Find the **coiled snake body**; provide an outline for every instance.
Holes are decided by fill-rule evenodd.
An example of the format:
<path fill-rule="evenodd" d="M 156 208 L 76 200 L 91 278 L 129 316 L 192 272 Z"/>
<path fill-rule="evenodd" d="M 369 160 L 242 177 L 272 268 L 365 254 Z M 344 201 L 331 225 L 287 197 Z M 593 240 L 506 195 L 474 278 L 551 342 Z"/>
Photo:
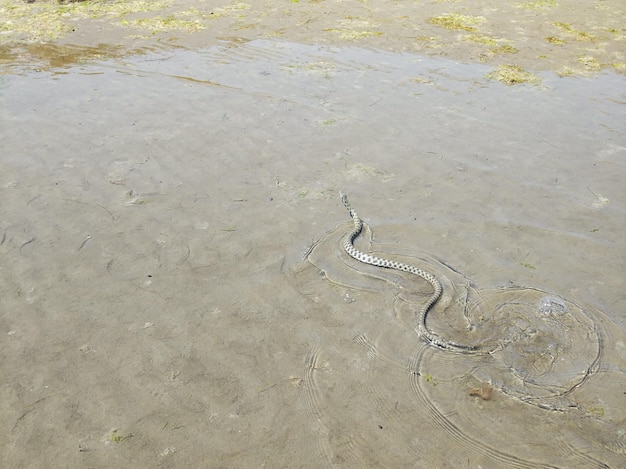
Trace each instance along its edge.
<path fill-rule="evenodd" d="M 442 287 L 440 282 L 431 274 L 421 269 L 414 266 L 378 257 L 362 252 L 354 247 L 354 241 L 362 231 L 363 223 L 348 201 L 346 194 L 340 193 L 341 199 L 353 220 L 354 224 L 354 228 L 350 234 L 346 236 L 343 242 L 343 247 L 348 254 L 355 259 L 366 264 L 408 272 L 417 275 L 430 283 L 433 288 L 433 292 L 429 299 L 422 309 L 417 314 L 417 330 L 419 335 L 430 344 L 441 349 L 467 353 L 477 352 L 481 349 L 476 346 L 466 345 L 457 343 L 439 336 L 428 328 L 426 324 L 426 317 L 429 311 L 432 307 L 439 299 L 442 293 Z"/>

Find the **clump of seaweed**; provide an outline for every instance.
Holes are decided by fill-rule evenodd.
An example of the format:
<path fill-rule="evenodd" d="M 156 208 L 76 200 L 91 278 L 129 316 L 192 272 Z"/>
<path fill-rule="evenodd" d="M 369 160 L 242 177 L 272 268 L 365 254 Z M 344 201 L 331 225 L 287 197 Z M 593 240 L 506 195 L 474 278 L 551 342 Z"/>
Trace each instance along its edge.
<path fill-rule="evenodd" d="M 451 30 L 461 30 L 473 32 L 477 30 L 476 25 L 483 23 L 486 19 L 481 16 L 467 16 L 455 13 L 449 14 L 428 18 L 428 22 L 435 25 Z"/>
<path fill-rule="evenodd" d="M 537 0 L 524 3 L 518 3 L 514 5 L 519 8 L 535 10 L 540 9 L 544 9 L 556 7 L 559 4 L 554 0 Z"/>
<path fill-rule="evenodd" d="M 556 72 L 558 76 L 563 77 L 575 76 L 577 74 L 575 70 L 571 67 L 567 66 L 563 66 Z"/>
<path fill-rule="evenodd" d="M 382 31 L 355 30 L 349 29 L 326 28 L 324 31 L 331 32 L 337 34 L 339 39 L 348 40 L 356 40 L 361 39 L 367 37 L 374 37 L 383 35 Z"/>
<path fill-rule="evenodd" d="M 512 46 L 508 45 L 501 45 L 490 49 L 490 52 L 494 54 L 514 54 L 519 52 L 520 51 L 516 48 Z"/>
<path fill-rule="evenodd" d="M 490 46 L 486 51 L 480 54 L 480 59 L 483 61 L 489 60 L 498 54 L 510 54 L 519 53 L 518 49 L 506 43 L 508 40 L 496 38 L 488 35 L 473 33 L 475 34 L 462 35 L 460 39 L 464 42 Z"/>
<path fill-rule="evenodd" d="M 573 28 L 570 24 L 561 22 L 551 22 L 552 25 L 558 28 L 567 34 L 574 37 L 575 40 L 582 41 L 587 41 L 585 40 L 592 41 L 596 39 L 596 38 L 593 34 L 582 31 L 577 30 Z"/>
<path fill-rule="evenodd" d="M 133 434 L 131 433 L 124 435 L 123 435 L 119 433 L 117 428 L 112 428 L 107 434 L 103 440 L 107 443 L 119 443 L 122 441 L 133 437 Z"/>
<path fill-rule="evenodd" d="M 495 46 L 497 43 L 496 39 L 490 36 L 479 34 L 471 34 L 469 35 L 463 35 L 461 39 L 465 42 L 486 45 L 490 45 Z"/>
<path fill-rule="evenodd" d="M 560 45 L 564 44 L 566 41 L 557 37 L 552 36 L 544 38 L 545 41 L 551 44 Z"/>
<path fill-rule="evenodd" d="M 325 28 L 323 31 L 331 32 L 337 34 L 340 39 L 347 40 L 356 40 L 368 37 L 373 37 L 382 36 L 383 32 L 379 30 L 367 19 L 356 17 L 349 17 L 339 22 L 339 28 Z"/>
<path fill-rule="evenodd" d="M 540 82 L 539 78 L 531 73 L 523 70 L 519 65 L 508 65 L 504 64 L 497 67 L 498 68 L 485 76 L 488 78 L 502 82 L 510 86 L 516 84 L 527 83 L 536 84 Z"/>
<path fill-rule="evenodd" d="M 192 9 L 167 16 L 148 19 L 140 19 L 126 20 L 125 17 L 130 14 L 163 11 L 172 4 L 172 0 L 119 0 L 97 1 L 86 1 L 27 2 L 19 3 L 0 1 L 0 11 L 5 15 L 6 21 L 0 23 L 0 42 L 8 42 L 15 40 L 25 40 L 29 42 L 51 41 L 64 36 L 74 29 L 73 20 L 85 18 L 120 18 L 118 25 L 146 29 L 153 32 L 177 30 L 191 32 L 207 27 L 200 21 L 207 17 L 196 10 Z M 244 9 L 247 4 L 235 4 L 230 9 Z"/>
<path fill-rule="evenodd" d="M 602 64 L 593 56 L 586 55 L 578 58 L 577 61 L 579 63 L 583 66 L 586 71 L 597 72 L 602 69 Z"/>
<path fill-rule="evenodd" d="M 205 24 L 199 20 L 186 20 L 178 18 L 172 15 L 169 15 L 165 17 L 161 17 L 142 19 L 129 20 L 123 19 L 120 23 L 121 26 L 132 27 L 149 30 L 154 33 L 162 31 L 178 31 L 195 32 L 206 28 Z"/>

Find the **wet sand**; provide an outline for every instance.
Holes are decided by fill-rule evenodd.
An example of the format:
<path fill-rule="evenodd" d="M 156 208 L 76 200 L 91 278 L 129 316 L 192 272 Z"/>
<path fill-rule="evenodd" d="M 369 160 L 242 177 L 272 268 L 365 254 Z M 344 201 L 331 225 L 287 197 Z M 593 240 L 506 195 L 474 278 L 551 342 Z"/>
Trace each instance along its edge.
<path fill-rule="evenodd" d="M 590 77 L 564 77 L 528 64 L 540 82 L 510 86 L 486 78 L 495 64 L 385 50 L 402 47 L 329 39 L 251 39 L 233 16 L 204 44 L 197 35 L 176 34 L 177 40 L 131 39 L 121 47 L 89 46 L 88 33 L 73 47 L 69 35 L 48 46 L 10 45 L 12 51 L 52 51 L 56 59 L 45 64 L 29 55 L 6 60 L 0 88 L 0 330 L 2 467 L 199 467 L 620 467 L 624 457 L 625 309 L 624 285 L 626 210 L 623 182 L 626 140 L 623 113 L 624 77 L 609 70 Z M 339 241 L 352 226 L 338 193 L 344 190 L 369 227 L 358 247 L 431 271 L 444 285 L 444 296 L 428 317 L 428 327 L 457 341 L 501 346 L 492 355 L 454 354 L 428 345 L 416 334 L 416 314 L 432 290 L 417 277 L 363 265 L 344 254 Z M 86 23 L 119 40 L 127 31 L 100 20 Z M 276 12 L 324 5 L 289 3 Z"/>
<path fill-rule="evenodd" d="M 180 1 L 125 1 L 68 3 L 60 6 L 51 0 L 29 4 L 15 0 L 1 0 L 0 17 L 7 21 L 0 37 L 0 43 L 8 46 L 1 55 L 26 54 L 26 60 L 40 59 L 57 63 L 82 61 L 149 47 L 209 47 L 226 40 L 246 41 L 259 38 L 292 41 L 301 43 L 345 45 L 450 58 L 457 61 L 486 63 L 496 70 L 501 65 L 517 66 L 530 72 L 551 70 L 563 75 L 589 75 L 606 69 L 622 73 L 626 72 L 626 59 L 624 55 L 624 4 L 619 0 L 607 0 L 589 3 L 543 0 L 500 3 L 480 1 L 414 1 L 352 0 L 339 2 L 319 1 L 286 1 L 278 4 L 256 0 L 246 2 Z M 49 43 L 52 37 L 57 48 L 38 48 L 36 44 Z M 68 49 L 58 47 L 63 45 L 73 46 Z"/>

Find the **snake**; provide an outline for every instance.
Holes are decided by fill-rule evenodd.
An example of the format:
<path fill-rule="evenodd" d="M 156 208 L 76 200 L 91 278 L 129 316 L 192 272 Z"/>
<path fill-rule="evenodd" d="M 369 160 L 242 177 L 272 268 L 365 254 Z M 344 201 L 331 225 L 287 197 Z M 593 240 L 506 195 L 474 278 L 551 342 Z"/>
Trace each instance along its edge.
<path fill-rule="evenodd" d="M 375 256 L 358 250 L 354 245 L 355 239 L 361 234 L 363 227 L 363 222 L 349 202 L 347 196 L 340 192 L 341 201 L 349 213 L 353 221 L 353 229 L 343 240 L 343 249 L 353 258 L 363 263 L 375 266 L 407 272 L 418 276 L 425 280 L 432 286 L 433 292 L 426 303 L 416 314 L 418 335 L 428 343 L 436 348 L 464 353 L 469 353 L 481 351 L 479 346 L 460 344 L 440 336 L 427 327 L 426 320 L 428 313 L 440 298 L 443 292 L 442 285 L 436 277 L 428 272 L 418 267 Z"/>

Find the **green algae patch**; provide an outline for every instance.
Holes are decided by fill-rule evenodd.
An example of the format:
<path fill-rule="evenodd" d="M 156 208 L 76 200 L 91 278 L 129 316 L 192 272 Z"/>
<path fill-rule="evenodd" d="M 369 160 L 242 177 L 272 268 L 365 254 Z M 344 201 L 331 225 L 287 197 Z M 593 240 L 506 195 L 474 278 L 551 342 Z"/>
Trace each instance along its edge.
<path fill-rule="evenodd" d="M 130 27 L 151 31 L 153 34 L 164 31 L 174 31 L 195 32 L 206 28 L 205 24 L 199 19 L 190 20 L 182 19 L 174 15 L 169 15 L 165 17 L 148 18 L 144 19 L 128 20 L 124 19 L 119 23 L 121 26 Z"/>
<path fill-rule="evenodd" d="M 98 1 L 94 0 L 68 5 L 62 7 L 63 11 L 72 14 L 82 15 L 85 18 L 97 18 L 108 17 L 119 18 L 127 15 L 133 13 L 152 12 L 161 10 L 172 5 L 172 0 L 156 0 L 152 1 L 144 0 L 136 0 L 126 1 L 122 0 L 104 1 Z"/>
<path fill-rule="evenodd" d="M 594 57 L 589 55 L 585 55 L 578 58 L 577 61 L 586 71 L 591 72 L 599 72 L 603 68 L 603 64 L 598 60 Z"/>
<path fill-rule="evenodd" d="M 212 10 L 211 15 L 212 18 L 216 18 L 234 16 L 243 16 L 239 12 L 250 9 L 251 5 L 247 3 L 240 2 L 235 4 L 234 4 L 216 8 Z"/>
<path fill-rule="evenodd" d="M 486 75 L 486 78 L 502 82 L 508 85 L 512 85 L 525 83 L 536 84 L 540 83 L 540 78 L 530 72 L 524 71 L 519 65 L 500 65 L 492 72 Z"/>
<path fill-rule="evenodd" d="M 118 429 L 114 428 L 107 433 L 104 438 L 105 443 L 109 444 L 110 443 L 119 443 L 125 440 L 133 437 L 133 433 L 130 433 L 123 435 L 119 433 Z"/>
<path fill-rule="evenodd" d="M 533 10 L 546 9 L 555 7 L 559 4 L 554 0 L 538 0 L 525 3 L 519 3 L 515 4 L 516 7 L 524 9 Z"/>
<path fill-rule="evenodd" d="M 557 70 L 556 73 L 559 77 L 566 77 L 575 76 L 579 74 L 578 72 L 571 67 L 567 66 L 564 66 Z"/>
<path fill-rule="evenodd" d="M 451 30 L 457 30 L 474 32 L 478 30 L 476 26 L 487 20 L 481 16 L 467 16 L 454 13 L 428 18 L 428 23 Z"/>
<path fill-rule="evenodd" d="M 577 57 L 574 65 L 568 66 L 564 66 L 555 72 L 561 77 L 574 76 L 589 76 L 608 68 L 612 67 L 615 72 L 620 73 L 624 73 L 626 70 L 626 64 L 623 62 L 606 63 L 591 55 L 587 54 Z"/>
<path fill-rule="evenodd" d="M 0 24 L 0 42 L 6 43 L 15 41 L 34 42 L 49 42 L 60 38 L 74 30 L 74 22 L 81 19 L 122 18 L 129 14 L 146 13 L 159 11 L 171 6 L 172 0 L 133 0 L 89 1 L 60 4 L 53 2 L 31 3 L 19 3 L 7 0 L 0 0 L 0 18 L 5 19 Z M 188 25 L 182 23 L 178 25 L 187 31 Z M 170 22 L 170 31 L 173 23 Z"/>
<path fill-rule="evenodd" d="M 466 43 L 471 43 L 489 46 L 493 47 L 489 50 L 494 53 L 516 53 L 520 51 L 518 49 L 508 44 L 509 40 L 501 38 L 496 38 L 492 36 L 482 34 L 474 33 L 475 34 L 462 35 L 460 39 Z"/>
<path fill-rule="evenodd" d="M 553 22 L 550 24 L 560 29 L 564 33 L 572 37 L 578 41 L 592 41 L 597 38 L 593 34 L 582 31 L 577 30 L 572 27 L 569 23 L 557 22 Z"/>
<path fill-rule="evenodd" d="M 383 33 L 380 31 L 356 30 L 348 29 L 344 29 L 328 28 L 323 31 L 331 32 L 337 35 L 339 39 L 346 40 L 356 40 L 368 37 L 382 36 Z"/>
<path fill-rule="evenodd" d="M 494 54 L 515 54 L 519 52 L 520 51 L 516 48 L 512 46 L 508 45 L 501 45 L 490 49 L 490 52 Z"/>
<path fill-rule="evenodd" d="M 377 22 L 375 24 L 367 19 L 359 17 L 348 17 L 338 22 L 338 28 L 324 28 L 322 31 L 334 33 L 339 39 L 351 41 L 357 40 L 369 37 L 373 37 L 382 36 L 384 33 L 377 28 Z"/>
<path fill-rule="evenodd" d="M 0 24 L 0 42 L 8 42 L 13 38 L 25 38 L 30 41 L 50 41 L 63 36 L 72 30 L 71 25 L 66 23 L 62 15 L 61 7 L 51 3 L 31 5 L 26 3 L 20 4 L 13 2 L 2 0 L 0 3 L 0 17 L 4 19 Z"/>
<path fill-rule="evenodd" d="M 469 35 L 464 35 L 460 38 L 464 41 L 463 42 L 494 46 L 497 45 L 497 40 L 490 36 L 478 34 L 471 34 Z"/>
<path fill-rule="evenodd" d="M 551 36 L 544 38 L 545 41 L 551 44 L 560 45 L 565 44 L 566 41 L 557 37 Z"/>

